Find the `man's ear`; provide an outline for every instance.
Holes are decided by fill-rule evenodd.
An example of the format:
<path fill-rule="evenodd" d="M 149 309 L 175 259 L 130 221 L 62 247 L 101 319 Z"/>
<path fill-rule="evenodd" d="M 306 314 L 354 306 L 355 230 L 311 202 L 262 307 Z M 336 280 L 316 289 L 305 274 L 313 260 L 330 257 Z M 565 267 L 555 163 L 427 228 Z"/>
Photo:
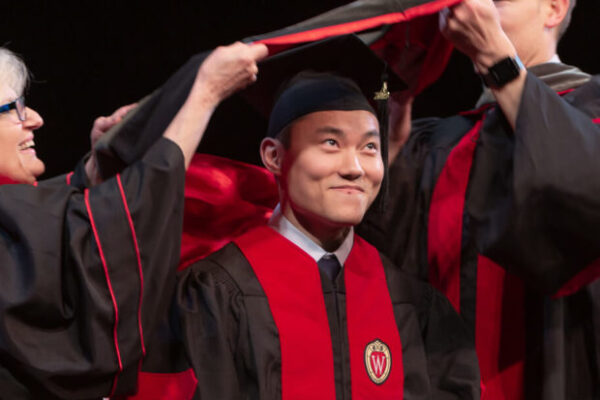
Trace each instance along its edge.
<path fill-rule="evenodd" d="M 267 137 L 262 140 L 260 147 L 260 153 L 262 161 L 267 170 L 268 170 L 272 173 L 277 177 L 281 176 L 283 161 L 285 150 L 283 145 L 278 139 Z"/>
<path fill-rule="evenodd" d="M 565 18 L 569 9 L 570 0 L 546 0 L 548 5 L 548 11 L 545 23 L 545 27 L 551 29 L 559 26 Z"/>

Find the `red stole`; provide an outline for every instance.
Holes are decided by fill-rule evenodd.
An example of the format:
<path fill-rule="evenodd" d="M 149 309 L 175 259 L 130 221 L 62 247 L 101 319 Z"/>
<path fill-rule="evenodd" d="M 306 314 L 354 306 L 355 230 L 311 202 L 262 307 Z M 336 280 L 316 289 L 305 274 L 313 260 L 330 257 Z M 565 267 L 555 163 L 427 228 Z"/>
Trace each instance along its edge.
<path fill-rule="evenodd" d="M 279 332 L 282 364 L 281 372 L 282 386 L 282 400 L 296 400 L 313 399 L 334 400 L 335 394 L 332 343 L 318 267 L 315 261 L 301 249 L 267 226 L 262 226 L 246 233 L 234 241 L 250 263 L 267 297 L 274 320 Z M 401 399 L 403 395 L 403 384 L 402 349 L 382 264 L 378 251 L 356 235 L 353 248 L 343 268 L 346 289 L 347 317 L 353 399 Z"/>
<path fill-rule="evenodd" d="M 482 400 L 523 400 L 525 344 L 524 288 L 521 280 L 487 258 L 479 254 L 477 262 L 475 329 L 476 352 L 479 358 L 482 384 Z M 434 189 L 429 212 L 428 227 L 428 245 L 429 275 L 430 283 L 446 295 L 457 312 L 461 311 L 460 297 L 461 289 L 462 224 L 464 215 L 465 199 L 473 159 L 477 144 L 477 140 L 485 118 L 485 113 L 482 117 L 451 151 Z M 474 113 L 486 110 L 482 108 Z"/>
<path fill-rule="evenodd" d="M 460 141 L 451 152 L 436 184 L 432 197 L 428 221 L 428 242 L 429 280 L 434 287 L 444 293 L 456 310 L 460 313 L 460 282 L 462 226 L 466 191 L 476 145 L 484 119 L 482 117 Z"/>

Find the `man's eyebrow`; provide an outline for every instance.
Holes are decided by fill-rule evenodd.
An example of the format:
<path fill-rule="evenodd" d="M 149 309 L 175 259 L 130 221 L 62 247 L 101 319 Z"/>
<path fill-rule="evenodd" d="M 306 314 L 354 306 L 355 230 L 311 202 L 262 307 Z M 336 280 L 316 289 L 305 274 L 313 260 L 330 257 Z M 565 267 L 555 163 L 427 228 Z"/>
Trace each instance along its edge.
<path fill-rule="evenodd" d="M 363 133 L 363 137 L 367 138 L 368 137 L 378 137 L 380 136 L 380 132 L 377 130 L 369 130 L 371 131 L 367 131 L 364 135 Z"/>
<path fill-rule="evenodd" d="M 342 136 L 344 134 L 343 130 L 340 129 L 332 126 L 324 126 L 317 129 L 317 133 L 326 133 L 333 134 L 338 136 Z"/>
<path fill-rule="evenodd" d="M 317 129 L 317 133 L 333 134 L 337 136 L 342 136 L 344 135 L 344 131 L 338 128 L 331 126 L 324 126 Z M 376 137 L 380 136 L 380 134 L 378 130 L 371 130 L 364 133 L 362 137 Z"/>

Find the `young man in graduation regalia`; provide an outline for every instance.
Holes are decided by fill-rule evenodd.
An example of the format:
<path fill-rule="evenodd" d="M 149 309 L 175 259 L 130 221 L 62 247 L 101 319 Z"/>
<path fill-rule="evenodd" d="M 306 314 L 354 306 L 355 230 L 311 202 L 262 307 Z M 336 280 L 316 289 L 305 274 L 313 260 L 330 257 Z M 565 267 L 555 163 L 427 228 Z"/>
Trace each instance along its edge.
<path fill-rule="evenodd" d="M 179 277 L 172 319 L 185 349 L 184 366 L 190 363 L 196 376 L 195 399 L 371 399 L 478 398 L 480 388 L 477 361 L 471 340 L 460 319 L 446 299 L 427 284 L 415 280 L 396 268 L 373 247 L 354 233 L 353 226 L 358 224 L 378 194 L 384 175 L 379 122 L 371 105 L 353 81 L 330 74 L 301 72 L 283 91 L 271 113 L 268 132 L 260 147 L 262 160 L 278 181 L 280 202 L 268 224 L 251 230 L 220 250 L 183 271 Z"/>
<path fill-rule="evenodd" d="M 556 54 L 557 42 L 567 26 L 575 0 L 466 0 L 443 13 L 442 30 L 460 51 L 469 56 L 488 87 L 475 110 L 450 118 L 413 121 L 413 133 L 390 169 L 391 204 L 385 217 L 373 216 L 362 232 L 407 272 L 426 280 L 445 293 L 474 333 L 481 370 L 484 399 L 553 399 L 600 399 L 600 325 L 598 306 L 600 283 L 588 284 L 600 275 L 600 126 L 600 80 L 561 62 Z"/>

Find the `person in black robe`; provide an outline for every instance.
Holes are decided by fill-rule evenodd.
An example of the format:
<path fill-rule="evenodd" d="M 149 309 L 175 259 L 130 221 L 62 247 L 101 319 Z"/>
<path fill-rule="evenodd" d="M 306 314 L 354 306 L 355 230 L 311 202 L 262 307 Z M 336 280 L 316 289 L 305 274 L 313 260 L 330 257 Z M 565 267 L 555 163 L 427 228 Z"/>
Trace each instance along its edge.
<path fill-rule="evenodd" d="M 154 388 L 146 393 L 154 398 L 269 399 L 363 399 L 479 398 L 479 372 L 471 337 L 447 300 L 430 286 L 411 277 L 394 266 L 372 246 L 353 233 L 353 226 L 358 223 L 379 192 L 384 173 L 379 124 L 374 110 L 353 81 L 330 74 L 301 72 L 280 95 L 271 114 L 267 136 L 261 144 L 261 156 L 265 165 L 275 176 L 279 184 L 280 202 L 267 226 L 259 226 L 245 233 L 217 252 L 183 270 L 179 276 L 168 328 L 159 332 L 144 366 L 145 372 L 168 373 L 173 382 L 160 387 L 156 380 L 147 382 Z"/>
<path fill-rule="evenodd" d="M 0 66 L 0 131 L 1 149 L 0 172 L 7 182 L 36 184 L 13 184 L 0 187 L 0 269 L 0 397 L 4 399 L 89 399 L 135 391 L 139 365 L 146 351 L 145 339 L 154 329 L 156 319 L 166 308 L 174 282 L 174 272 L 179 256 L 183 209 L 184 172 L 204 132 L 205 127 L 216 105 L 234 91 L 256 80 L 256 61 L 267 54 L 264 46 L 237 43 L 214 51 L 199 68 L 193 87 L 183 105 L 162 136 L 137 160 L 95 186 L 89 187 L 98 177 L 82 161 L 71 175 L 37 183 L 35 179 L 43 170 L 43 165 L 33 150 L 33 131 L 42 126 L 43 120 L 34 110 L 25 107 L 21 96 L 26 83 L 27 71 L 21 60 L 3 48 L 0 54 Z M 98 121 L 96 128 L 107 128 L 103 121 Z"/>
<path fill-rule="evenodd" d="M 407 272 L 429 282 L 445 293 L 474 333 L 482 373 L 483 399 L 596 399 L 600 397 L 600 327 L 598 318 L 600 237 L 600 188 L 597 177 L 599 172 L 600 136 L 600 79 L 561 63 L 555 53 L 557 41 L 566 27 L 575 1 L 504 1 L 477 0 L 464 2 L 446 11 L 443 30 L 447 37 L 474 61 L 475 67 L 489 85 L 475 109 L 451 118 L 413 121 L 413 132 L 390 169 L 391 205 L 384 216 L 371 214 L 360 232 Z"/>

